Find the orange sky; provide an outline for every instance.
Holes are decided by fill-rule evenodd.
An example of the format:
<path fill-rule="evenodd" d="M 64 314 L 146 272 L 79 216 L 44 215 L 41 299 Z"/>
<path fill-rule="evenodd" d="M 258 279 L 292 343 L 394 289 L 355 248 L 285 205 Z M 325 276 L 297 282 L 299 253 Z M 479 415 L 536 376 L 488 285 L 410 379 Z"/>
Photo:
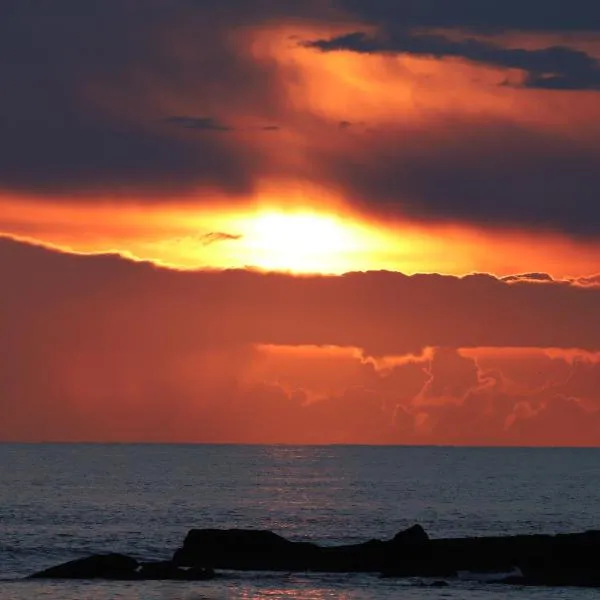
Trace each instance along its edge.
<path fill-rule="evenodd" d="M 53 19 L 38 6 L 15 11 L 5 36 L 20 61 L 11 67 L 0 109 L 10 116 L 0 131 L 0 288 L 0 325 L 0 439 L 236 442 L 584 445 L 600 444 L 600 232 L 597 194 L 600 184 L 600 37 L 582 23 L 545 29 L 544 5 L 535 1 L 535 11 L 494 8 L 494 24 L 475 7 L 469 15 L 443 7 L 423 15 L 410 2 L 310 1 L 296 8 L 263 0 L 234 0 L 230 11 L 149 2 L 129 12 L 111 0 L 93 14 L 60 0 L 71 19 Z M 43 65 L 23 46 L 24 32 L 33 26 L 48 51 Z M 47 81 L 44 104 L 31 82 Z"/>
<path fill-rule="evenodd" d="M 4 201 L 1 212 L 11 225 L 8 235 L 35 240 L 79 252 L 115 252 L 180 268 L 255 268 L 303 273 L 341 273 L 350 271 L 388 269 L 407 273 L 439 272 L 459 275 L 477 271 L 493 273 L 501 276 L 524 272 L 545 271 L 558 278 L 585 276 L 596 272 L 600 245 L 592 240 L 576 241 L 564 235 L 547 233 L 535 234 L 513 230 L 488 231 L 459 224 L 433 225 L 397 222 L 389 223 L 367 218 L 340 206 L 339 201 L 333 202 L 333 209 L 314 208 L 300 193 L 286 205 L 269 199 L 275 195 L 265 194 L 258 205 L 241 209 L 213 208 L 208 210 L 187 205 L 143 209 L 133 203 L 129 206 L 101 203 L 97 206 L 58 205 L 48 206 L 22 199 Z"/>

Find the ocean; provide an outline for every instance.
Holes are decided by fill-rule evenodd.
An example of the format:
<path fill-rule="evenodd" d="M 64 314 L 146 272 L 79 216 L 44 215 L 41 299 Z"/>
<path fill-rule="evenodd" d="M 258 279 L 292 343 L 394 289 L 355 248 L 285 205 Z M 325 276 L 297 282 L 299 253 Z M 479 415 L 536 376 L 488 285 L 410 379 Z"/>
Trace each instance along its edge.
<path fill-rule="evenodd" d="M 294 540 L 310 540 L 325 544 L 362 542 L 372 538 L 386 539 L 414 523 L 421 523 L 432 537 L 520 533 L 556 533 L 600 529 L 598 486 L 600 479 L 600 449 L 392 447 L 346 446 L 301 447 L 283 446 L 97 444 L 0 444 L 0 600 L 284 600 L 450 599 L 463 600 L 597 598 L 598 590 L 588 589 L 510 587 L 476 581 L 449 580 L 449 588 L 429 588 L 421 580 L 383 579 L 371 574 L 310 574 L 225 572 L 221 578 L 205 582 L 72 582 L 21 580 L 26 575 L 61 562 L 97 552 L 117 551 L 143 559 L 169 558 L 191 527 L 266 528 Z"/>

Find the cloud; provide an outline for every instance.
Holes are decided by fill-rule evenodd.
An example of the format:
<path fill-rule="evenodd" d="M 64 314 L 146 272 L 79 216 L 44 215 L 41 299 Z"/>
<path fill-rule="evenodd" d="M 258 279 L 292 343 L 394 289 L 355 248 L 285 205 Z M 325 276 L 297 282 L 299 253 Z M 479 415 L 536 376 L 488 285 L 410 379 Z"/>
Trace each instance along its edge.
<path fill-rule="evenodd" d="M 597 287 L 595 286 L 600 287 L 600 275 L 595 275 L 587 277 L 582 277 L 575 280 L 575 284 L 576 283 L 583 286 Z"/>
<path fill-rule="evenodd" d="M 591 3 L 534 2 L 526 8 L 512 0 L 490 7 L 466 0 L 450 5 L 439 0 L 390 2 L 357 0 L 290 2 L 266 0 L 231 0 L 226 9 L 207 1 L 95 1 L 85 9 L 75 0 L 55 0 L 52 11 L 39 4 L 9 0 L 0 6 L 0 67 L 3 73 L 0 118 L 0 189 L 8 197 L 50 204 L 94 202 L 177 203 L 256 202 L 265 187 L 288 189 L 306 186 L 335 191 L 335 197 L 378 217 L 434 222 L 457 221 L 483 227 L 515 227 L 557 230 L 575 236 L 598 236 L 600 230 L 595 191 L 600 185 L 600 159 L 597 105 L 583 93 L 574 99 L 539 99 L 540 87 L 591 87 L 598 67 L 590 49 L 582 50 L 583 32 L 598 31 L 598 9 Z M 321 39 L 326 31 L 343 41 L 366 45 L 368 39 L 337 33 L 378 28 L 383 32 L 369 40 L 435 56 L 462 56 L 483 65 L 520 67 L 530 74 L 525 84 L 537 89 L 516 90 L 491 86 L 439 59 L 434 70 L 362 63 L 358 54 L 337 65 L 298 46 L 297 39 Z M 572 33 L 570 39 L 538 50 L 535 36 L 527 47 L 513 49 L 479 38 L 489 32 L 545 33 L 555 31 Z M 34 30 L 37 44 L 28 43 Z"/>
<path fill-rule="evenodd" d="M 528 281 L 549 282 L 553 282 L 554 280 L 552 276 L 546 273 L 525 273 L 521 274 L 506 276 L 501 279 L 506 282 L 521 281 Z"/>
<path fill-rule="evenodd" d="M 370 356 L 418 354 L 426 347 L 526 347 L 579 348 L 591 351 L 600 350 L 600 289 L 563 282 L 540 283 L 535 281 L 504 282 L 486 273 L 459 277 L 428 274 L 409 276 L 392 272 L 349 273 L 342 276 L 294 276 L 246 271 L 182 272 L 158 268 L 148 263 L 132 262 L 116 256 L 81 256 L 59 253 L 0 237 L 3 326 L 18 333 L 18 323 L 40 318 L 57 324 L 49 327 L 59 338 L 63 315 L 96 310 L 93 327 L 100 327 L 104 318 L 106 331 L 119 331 L 121 317 L 127 315 L 127 329 L 135 336 L 145 331 L 147 318 L 157 324 L 142 336 L 156 336 L 153 346 L 189 344 L 195 335 L 204 340 L 250 344 L 332 345 L 362 348 Z M 37 302 L 44 302 L 40 310 L 32 306 Z"/>
<path fill-rule="evenodd" d="M 522 83 L 524 87 L 548 89 L 577 90 L 600 90 L 600 62 L 585 52 L 564 46 L 552 46 L 541 49 L 530 50 L 519 48 L 508 48 L 492 43 L 470 38 L 456 41 L 444 35 L 418 34 L 405 30 L 388 30 L 382 36 L 370 36 L 363 32 L 355 32 L 332 38 L 304 42 L 305 46 L 327 52 L 345 50 L 359 53 L 374 54 L 402 54 L 438 58 L 456 57 L 506 69 L 519 69 L 526 72 L 526 77 Z"/>
<path fill-rule="evenodd" d="M 595 201 L 595 191 L 600 184 L 600 144 L 595 138 L 578 140 L 561 133 L 531 128 L 508 120 L 482 116 L 456 116 L 450 117 L 433 117 L 424 123 L 399 123 L 345 141 L 344 147 L 331 146 L 316 153 L 323 178 L 343 189 L 344 194 L 365 211 L 389 218 L 408 218 L 423 222 L 440 221 L 455 223 L 469 222 L 485 228 L 520 228 L 540 231 L 553 230 L 595 239 L 600 233 L 600 209 Z"/>
<path fill-rule="evenodd" d="M 384 22 L 413 28 L 454 28 L 488 33 L 502 31 L 551 32 L 595 32 L 600 30 L 600 9 L 594 0 L 530 0 L 525 4 L 519 0 L 505 0 L 501 2 L 483 3 L 476 0 L 455 0 L 451 3 L 441 0 L 342 0 L 342 5 L 369 22 L 380 23 Z"/>
<path fill-rule="evenodd" d="M 244 272 L 179 272 L 111 256 L 70 255 L 1 238 L 0 243 L 0 330 L 0 439 L 199 441 L 319 443 L 591 443 L 600 441 L 599 361 L 583 351 L 527 349 L 460 349 L 461 343 L 565 345 L 599 346 L 598 291 L 564 283 L 502 282 L 486 275 L 460 279 L 431 275 L 408 277 L 391 273 L 368 273 L 339 277 L 297 277 Z M 398 357 L 405 348 L 427 344 L 442 346 L 419 355 Z M 387 353 L 389 361 L 374 361 L 360 347 Z"/>
<path fill-rule="evenodd" d="M 444 349 L 435 351 L 430 367 L 430 377 L 419 394 L 412 401 L 403 403 L 398 413 L 406 431 L 422 443 L 493 445 L 549 445 L 594 446 L 600 443 L 600 399 L 591 380 L 587 380 L 584 386 L 578 388 L 568 382 L 579 372 L 579 363 L 569 364 L 565 357 L 548 358 L 541 350 L 531 349 L 528 356 L 506 350 L 482 361 L 459 350 Z M 587 372 L 598 372 L 598 363 L 586 364 Z"/>
<path fill-rule="evenodd" d="M 233 241 L 241 239 L 241 235 L 234 234 L 223 232 L 211 232 L 200 236 L 200 240 L 203 245 L 210 245 L 214 243 L 226 241 Z"/>
<path fill-rule="evenodd" d="M 260 105 L 268 115 L 278 103 L 279 86 L 275 65 L 257 61 L 241 48 L 242 39 L 229 35 L 238 20 L 269 22 L 270 16 L 265 2 L 255 3 L 255 15 L 244 9 L 245 2 L 231 3 L 232 11 L 220 11 L 211 3 L 177 0 L 168 4 L 158 0 L 123 2 L 118 0 L 94 1 L 84 9 L 76 0 L 58 0 L 51 11 L 40 5 L 9 0 L 0 7 L 0 34 L 2 54 L 3 91 L 0 108 L 0 188 L 42 194 L 77 196 L 80 201 L 93 194 L 140 194 L 147 202 L 174 193 L 187 193 L 201 185 L 235 195 L 252 191 L 256 172 L 260 172 L 260 152 L 241 141 L 223 137 L 178 135 L 164 127 L 164 120 L 197 130 L 223 131 L 222 113 L 248 112 Z M 211 117 L 186 117 L 193 109 Z M 28 43 L 34 30 L 37 44 Z M 41 87 L 44 91 L 43 102 L 38 94 Z"/>
<path fill-rule="evenodd" d="M 395 273 L 359 273 L 341 277 L 297 277 L 246 272 L 179 272 L 110 255 L 90 256 L 68 254 L 0 238 L 0 359 L 0 439 L 330 443 L 599 444 L 600 438 L 599 355 L 579 351 L 503 348 L 505 344 L 575 345 L 599 347 L 598 291 L 566 283 L 523 281 L 508 283 L 483 275 L 459 279 L 434 275 L 408 277 Z M 414 356 L 400 356 L 406 348 L 427 344 L 442 346 Z M 375 361 L 360 347 L 387 353 L 388 361 Z M 460 348 L 473 343 L 488 344 L 496 348 Z"/>

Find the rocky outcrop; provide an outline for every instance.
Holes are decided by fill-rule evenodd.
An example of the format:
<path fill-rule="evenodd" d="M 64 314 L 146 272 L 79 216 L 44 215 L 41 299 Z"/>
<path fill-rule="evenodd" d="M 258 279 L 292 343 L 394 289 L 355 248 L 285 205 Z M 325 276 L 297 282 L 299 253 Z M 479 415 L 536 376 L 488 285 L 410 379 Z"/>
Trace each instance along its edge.
<path fill-rule="evenodd" d="M 518 570 L 521 575 L 495 579 L 500 582 L 536 585 L 600 585 L 600 531 L 591 531 L 580 534 L 497 536 L 430 540 L 423 548 L 421 556 L 404 560 L 398 557 L 388 562 L 382 574 L 389 576 L 422 575 L 446 577 L 455 575 L 459 571 L 498 573 Z"/>
<path fill-rule="evenodd" d="M 198 529 L 191 530 L 184 541 L 183 547 L 176 551 L 172 561 L 179 566 L 209 565 L 214 568 L 246 570 L 323 571 L 340 572 L 377 572 L 388 577 L 425 577 L 440 578 L 455 577 L 458 572 L 491 573 L 489 581 L 519 584 L 544 585 L 573 585 L 600 586 L 600 532 L 593 531 L 580 534 L 495 536 L 441 539 L 430 539 L 421 526 L 415 525 L 387 541 L 373 540 L 361 544 L 325 547 L 305 542 L 292 542 L 269 531 Z M 518 572 L 518 576 L 504 577 L 501 573 Z"/>
<path fill-rule="evenodd" d="M 364 543 L 338 546 L 321 546 L 306 542 L 292 542 L 270 531 L 238 529 L 219 530 L 215 529 L 194 529 L 189 532 L 182 547 L 175 552 L 173 562 L 181 566 L 209 565 L 216 568 L 247 570 L 295 571 L 348 572 L 381 572 L 394 565 L 397 557 L 408 563 L 423 557 L 429 537 L 420 525 L 416 525 L 399 533 L 390 541 L 371 540 Z"/>
<path fill-rule="evenodd" d="M 94 579 L 117 580 L 205 580 L 213 578 L 215 574 L 212 569 L 196 566 L 189 568 L 183 568 L 170 561 L 160 561 L 140 563 L 136 560 L 123 554 L 113 553 L 109 554 L 98 554 L 64 563 L 33 574 L 29 578 L 44 579 Z"/>
<path fill-rule="evenodd" d="M 223 568 L 243 570 L 301 571 L 310 570 L 318 561 L 321 550 L 316 544 L 300 542 L 292 542 L 270 531 L 238 529 L 221 530 L 217 529 L 193 529 L 187 534 L 182 547 L 174 553 L 173 562 L 179 566 L 188 567 L 199 565 L 209 565 L 214 568 Z"/>
<path fill-rule="evenodd" d="M 385 541 L 373 540 L 358 544 L 335 546 L 322 546 L 307 542 L 293 542 L 270 531 L 245 529 L 192 529 L 170 561 L 141 562 L 121 554 L 101 554 L 68 562 L 34 574 L 33 578 L 145 580 L 151 579 L 186 580 L 205 580 L 215 576 L 214 568 L 242 570 L 348 572 L 373 572 L 389 577 L 426 577 L 438 580 L 440 586 L 447 577 L 474 578 L 480 581 L 523 585 L 600 587 L 600 530 L 576 534 L 495 536 L 441 539 L 431 539 L 420 525 L 416 525 Z"/>
<path fill-rule="evenodd" d="M 113 553 L 109 554 L 99 554 L 67 562 L 44 570 L 31 575 L 30 578 L 73 579 L 131 579 L 135 577 L 139 565 L 137 560 L 121 554 Z"/>

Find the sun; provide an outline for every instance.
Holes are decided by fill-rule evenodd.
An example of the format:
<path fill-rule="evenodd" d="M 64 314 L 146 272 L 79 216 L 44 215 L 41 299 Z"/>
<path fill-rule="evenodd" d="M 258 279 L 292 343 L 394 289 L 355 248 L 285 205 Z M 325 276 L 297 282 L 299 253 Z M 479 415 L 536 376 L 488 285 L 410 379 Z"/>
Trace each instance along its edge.
<path fill-rule="evenodd" d="M 336 216 L 305 212 L 298 213 L 276 212 L 266 212 L 257 214 L 241 221 L 239 225 L 241 234 L 240 246 L 245 254 L 248 266 L 269 270 L 299 273 L 338 273 L 350 270 L 355 266 L 355 258 L 367 245 L 366 233 L 357 226 Z"/>

